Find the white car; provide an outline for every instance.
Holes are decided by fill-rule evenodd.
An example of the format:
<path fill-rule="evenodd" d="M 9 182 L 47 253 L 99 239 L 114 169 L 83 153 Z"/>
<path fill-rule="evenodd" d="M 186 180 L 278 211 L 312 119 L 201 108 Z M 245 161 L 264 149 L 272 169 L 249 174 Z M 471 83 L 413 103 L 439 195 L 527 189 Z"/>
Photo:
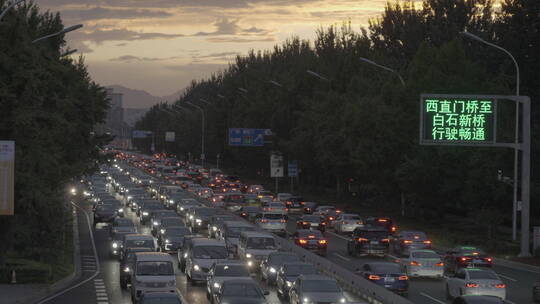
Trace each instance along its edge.
<path fill-rule="evenodd" d="M 432 250 L 425 250 L 419 249 L 417 250 L 411 250 L 408 256 L 404 258 L 399 260 L 399 263 L 403 265 L 409 277 L 420 277 L 437 278 L 442 279 L 444 272 L 444 264 L 441 258 L 437 253 Z"/>
<path fill-rule="evenodd" d="M 506 297 L 506 285 L 502 282 L 497 274 L 493 271 L 488 269 L 470 268 L 464 268 L 457 271 L 453 276 L 446 279 L 446 292 L 448 298 L 453 298 L 462 295 L 489 295 L 498 297 L 504 300 Z"/>
<path fill-rule="evenodd" d="M 278 202 L 270 202 L 272 203 L 268 203 L 263 209 L 264 212 L 280 213 L 284 215 L 287 215 L 288 213 L 288 209 L 285 204 L 286 203 Z"/>
<path fill-rule="evenodd" d="M 284 202 L 288 199 L 293 196 L 292 194 L 288 193 L 278 193 L 275 199 L 275 201 Z"/>
<path fill-rule="evenodd" d="M 337 234 L 338 233 L 351 233 L 358 227 L 363 227 L 364 225 L 363 221 L 359 215 L 357 214 L 340 214 L 338 216 L 334 222 L 334 228 Z"/>

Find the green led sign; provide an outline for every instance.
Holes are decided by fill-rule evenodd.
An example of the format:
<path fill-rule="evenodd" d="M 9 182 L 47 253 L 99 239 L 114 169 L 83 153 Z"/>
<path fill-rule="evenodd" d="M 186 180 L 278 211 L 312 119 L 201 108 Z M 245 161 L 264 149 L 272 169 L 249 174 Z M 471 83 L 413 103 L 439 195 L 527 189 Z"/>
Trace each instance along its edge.
<path fill-rule="evenodd" d="M 421 113 L 420 140 L 421 144 L 486 144 L 495 143 L 496 139 L 496 100 L 489 98 L 482 98 L 478 96 L 463 97 L 448 95 L 421 95 Z"/>

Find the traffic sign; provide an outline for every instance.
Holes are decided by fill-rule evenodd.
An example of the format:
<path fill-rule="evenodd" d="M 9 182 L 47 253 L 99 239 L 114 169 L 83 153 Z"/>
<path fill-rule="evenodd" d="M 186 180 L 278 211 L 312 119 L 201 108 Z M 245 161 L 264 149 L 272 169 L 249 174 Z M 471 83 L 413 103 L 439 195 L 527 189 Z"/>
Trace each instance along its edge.
<path fill-rule="evenodd" d="M 281 155 L 277 154 L 272 154 L 271 157 L 271 162 L 270 166 L 271 170 L 271 177 L 283 177 L 284 175 L 283 161 L 283 157 Z"/>
<path fill-rule="evenodd" d="M 298 162 L 297 160 L 293 160 L 288 163 L 288 176 L 291 177 L 298 177 Z"/>
<path fill-rule="evenodd" d="M 133 130 L 132 134 L 132 138 L 146 138 L 152 136 L 153 132 L 152 131 L 142 130 Z"/>
<path fill-rule="evenodd" d="M 271 135 L 272 133 L 270 129 L 264 129 L 242 128 L 229 128 L 229 146 L 264 146 L 265 141 L 264 140 L 264 135 Z"/>
<path fill-rule="evenodd" d="M 168 142 L 174 142 L 175 140 L 175 132 L 169 131 L 167 132 L 165 132 L 165 141 Z"/>

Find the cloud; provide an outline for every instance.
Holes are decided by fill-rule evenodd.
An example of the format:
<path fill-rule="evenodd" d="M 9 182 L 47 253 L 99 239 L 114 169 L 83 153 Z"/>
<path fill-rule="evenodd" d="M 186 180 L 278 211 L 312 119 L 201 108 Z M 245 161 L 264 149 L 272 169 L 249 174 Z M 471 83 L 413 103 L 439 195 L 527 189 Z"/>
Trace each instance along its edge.
<path fill-rule="evenodd" d="M 71 39 L 75 40 L 86 41 L 91 41 L 97 44 L 100 44 L 106 41 L 129 41 L 142 40 L 165 39 L 172 39 L 177 38 L 185 36 L 181 34 L 170 34 L 150 32 L 145 33 L 143 32 L 137 32 L 125 29 L 101 30 L 98 29 L 91 32 L 78 31 L 73 33 Z"/>
<path fill-rule="evenodd" d="M 230 20 L 227 18 L 220 18 L 213 24 L 216 28 L 216 30 L 212 32 L 198 32 L 192 36 L 209 36 L 232 35 L 266 35 L 272 32 L 269 30 L 261 29 L 253 26 L 250 28 L 245 29 L 238 25 L 239 19 L 234 20 Z"/>
<path fill-rule="evenodd" d="M 177 56 L 161 58 L 155 57 L 140 57 L 132 55 L 125 55 L 118 57 L 110 59 L 109 60 L 109 61 L 118 62 L 129 62 L 138 61 L 142 62 L 143 61 L 148 62 L 163 61 L 177 59 L 182 57 Z"/>
<path fill-rule="evenodd" d="M 261 42 L 273 42 L 277 40 L 273 37 L 259 38 L 250 38 L 230 37 L 214 37 L 206 39 L 206 41 L 214 43 L 242 43 Z"/>
<path fill-rule="evenodd" d="M 61 14 L 63 18 L 80 20 L 81 21 L 105 19 L 125 19 L 148 18 L 164 18 L 173 16 L 173 14 L 167 12 L 162 10 L 138 9 L 118 9 L 104 8 L 100 6 L 88 9 L 64 9 Z"/>

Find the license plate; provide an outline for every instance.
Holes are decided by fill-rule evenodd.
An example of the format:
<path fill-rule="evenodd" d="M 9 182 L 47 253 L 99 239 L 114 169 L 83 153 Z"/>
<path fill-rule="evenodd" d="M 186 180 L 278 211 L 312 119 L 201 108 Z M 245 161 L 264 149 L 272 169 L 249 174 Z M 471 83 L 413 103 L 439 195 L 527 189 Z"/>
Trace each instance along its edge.
<path fill-rule="evenodd" d="M 384 281 L 386 282 L 384 283 L 393 283 L 395 282 L 395 278 L 391 277 L 386 277 Z"/>
<path fill-rule="evenodd" d="M 473 262 L 474 263 L 483 263 L 483 260 L 478 259 L 474 259 Z"/>
<path fill-rule="evenodd" d="M 376 241 L 371 241 L 370 244 L 377 244 L 380 242 Z"/>

